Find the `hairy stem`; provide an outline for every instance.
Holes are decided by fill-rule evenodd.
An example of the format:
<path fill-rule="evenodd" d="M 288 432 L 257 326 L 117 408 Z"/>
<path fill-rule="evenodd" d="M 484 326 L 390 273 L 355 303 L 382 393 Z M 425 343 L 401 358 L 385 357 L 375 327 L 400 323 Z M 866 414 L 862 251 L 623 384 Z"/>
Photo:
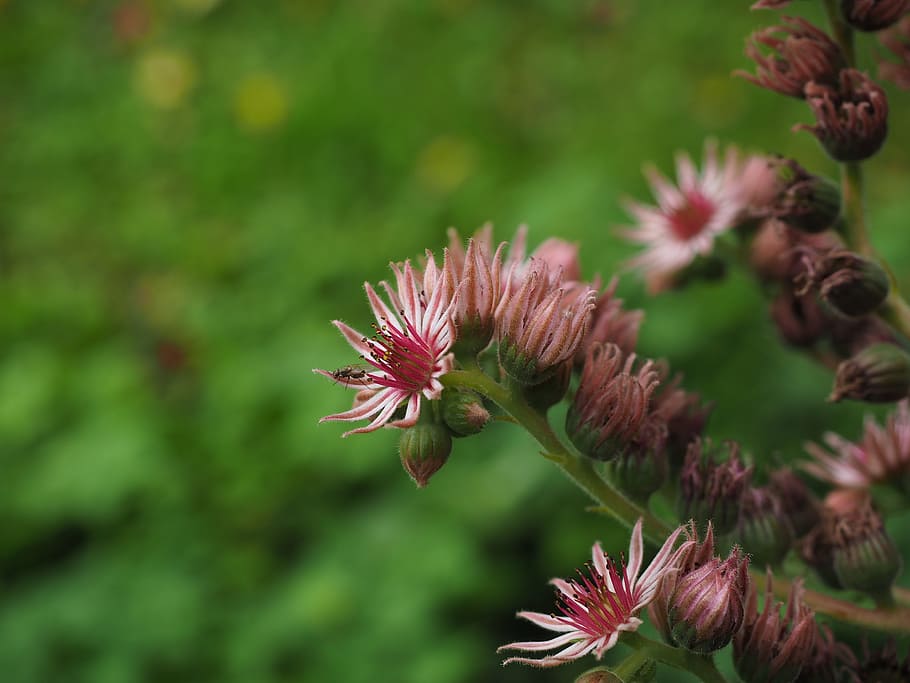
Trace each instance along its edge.
<path fill-rule="evenodd" d="M 496 403 L 537 440 L 544 450 L 544 455 L 556 464 L 607 513 L 630 529 L 641 516 L 643 520 L 643 535 L 654 544 L 661 545 L 671 532 L 671 528 L 647 510 L 630 501 L 600 477 L 589 459 L 578 456 L 569 450 L 553 430 L 545 416 L 531 408 L 516 392 L 512 392 L 479 370 L 458 370 L 447 373 L 440 379 L 446 386 L 472 389 Z M 804 601 L 817 612 L 845 621 L 882 631 L 910 633 L 910 608 L 892 607 L 881 609 L 868 609 L 815 591 L 805 590 Z M 782 577 L 774 577 L 774 593 L 785 600 L 790 589 L 790 581 Z M 753 572 L 753 580 L 761 582 L 765 578 L 758 572 Z"/>
<path fill-rule="evenodd" d="M 691 673 L 705 683 L 726 683 L 725 679 L 715 666 L 711 659 L 687 651 L 681 648 L 675 648 L 647 638 L 636 632 L 626 632 L 621 635 L 620 641 L 639 652 L 644 652 L 647 657 Z"/>
<path fill-rule="evenodd" d="M 448 373 L 440 379 L 447 386 L 458 386 L 473 389 L 495 402 L 531 434 L 544 449 L 544 455 L 559 466 L 577 485 L 602 506 L 604 510 L 628 528 L 632 527 L 639 518 L 643 519 L 643 535 L 656 545 L 661 545 L 672 531 L 667 525 L 645 509 L 630 501 L 599 476 L 590 460 L 580 457 L 567 448 L 553 430 L 545 416 L 529 406 L 517 392 L 512 392 L 481 372 L 472 370 L 462 370 Z"/>

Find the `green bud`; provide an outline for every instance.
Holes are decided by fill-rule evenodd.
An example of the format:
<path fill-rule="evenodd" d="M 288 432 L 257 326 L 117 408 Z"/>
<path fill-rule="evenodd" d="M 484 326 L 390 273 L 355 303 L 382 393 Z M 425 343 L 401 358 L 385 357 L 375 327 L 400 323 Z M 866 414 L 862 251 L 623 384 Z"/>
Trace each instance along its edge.
<path fill-rule="evenodd" d="M 813 284 L 817 285 L 820 298 L 838 313 L 848 317 L 858 317 L 874 312 L 887 298 L 890 285 L 888 276 L 878 264 L 853 253 L 843 250 L 837 250 L 821 256 L 813 265 Z"/>
<path fill-rule="evenodd" d="M 479 433 L 490 419 L 490 414 L 484 406 L 479 396 L 475 392 L 448 388 L 443 391 L 442 398 L 442 416 L 444 421 L 456 437 L 473 435 Z"/>
<path fill-rule="evenodd" d="M 528 386 L 522 387 L 522 394 L 529 404 L 540 412 L 545 413 L 549 408 L 558 403 L 564 398 L 569 388 L 572 375 L 573 360 L 569 359 L 558 366 L 550 377 L 542 382 Z"/>
<path fill-rule="evenodd" d="M 795 161 L 785 160 L 778 168 L 778 175 L 784 184 L 784 188 L 775 201 L 774 215 L 783 222 L 797 230 L 810 233 L 818 233 L 830 228 L 838 218 L 841 208 L 841 197 L 839 187 L 827 179 L 810 174 L 800 167 Z"/>
<path fill-rule="evenodd" d="M 399 443 L 400 457 L 402 465 L 420 489 L 425 487 L 430 479 L 447 461 L 452 449 L 452 438 L 448 428 L 444 425 L 436 423 L 420 423 L 402 431 Z"/>
<path fill-rule="evenodd" d="M 867 347 L 851 358 L 841 363 L 837 368 L 834 387 L 829 400 L 836 402 L 846 398 L 874 403 L 883 402 L 894 402 L 906 397 L 910 388 L 910 356 L 895 346 L 883 343 L 878 343 Z"/>
<path fill-rule="evenodd" d="M 575 679 L 574 683 L 627 683 L 605 667 L 598 667 L 587 671 Z"/>
<path fill-rule="evenodd" d="M 742 498 L 741 509 L 736 529 L 735 537 L 751 555 L 753 563 L 761 567 L 767 565 L 775 565 L 782 561 L 789 549 L 793 540 L 791 530 L 781 504 L 774 493 L 765 488 L 747 489 Z"/>

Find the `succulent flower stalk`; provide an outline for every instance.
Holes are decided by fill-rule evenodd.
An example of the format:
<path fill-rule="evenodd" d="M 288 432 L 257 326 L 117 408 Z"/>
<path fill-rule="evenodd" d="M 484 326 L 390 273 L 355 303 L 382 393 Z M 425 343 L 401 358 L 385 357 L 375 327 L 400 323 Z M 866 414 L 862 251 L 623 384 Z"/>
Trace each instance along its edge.
<path fill-rule="evenodd" d="M 450 351 L 455 339 L 455 329 L 452 312 L 456 304 L 455 287 L 445 263 L 441 269 L 436 266 L 432 253 L 428 251 L 426 266 L 422 278 L 408 260 L 402 265 L 390 264 L 396 279 L 395 289 L 385 282 L 380 283 L 386 293 L 389 303 L 384 302 L 369 283 L 364 284 L 368 300 L 376 320 L 373 337 L 368 338 L 339 320 L 332 321 L 352 347 L 373 370 L 339 378 L 338 373 L 319 369 L 314 371 L 348 387 L 357 389 L 361 397 L 350 410 L 324 417 L 320 421 L 340 421 L 371 420 L 367 425 L 348 431 L 344 435 L 374 431 L 387 424 L 403 428 L 415 425 L 420 415 L 421 399 L 437 400 L 444 389 L 439 379 L 454 366 Z M 401 404 L 407 404 L 403 418 L 393 420 L 396 411 Z M 374 392 L 364 396 L 363 391 Z"/>
<path fill-rule="evenodd" d="M 518 616 L 559 635 L 543 642 L 516 642 L 502 646 L 497 651 L 518 650 L 532 652 L 558 651 L 540 658 L 526 657 L 510 657 L 502 663 L 507 664 L 515 662 L 540 667 L 558 666 L 592 653 L 598 658 L 615 645 L 622 631 L 635 631 L 642 622 L 637 615 L 654 597 L 660 580 L 666 573 L 674 570 L 680 554 L 685 551 L 687 543 L 674 551 L 674 545 L 684 528 L 678 528 L 668 537 L 648 567 L 642 573 L 643 548 L 641 523 L 639 519 L 632 531 L 627 564 L 617 562 L 605 554 L 598 542 L 592 547 L 592 562 L 585 572 L 579 571 L 577 579 L 554 579 L 550 582 L 557 590 L 557 614 L 521 611 Z"/>

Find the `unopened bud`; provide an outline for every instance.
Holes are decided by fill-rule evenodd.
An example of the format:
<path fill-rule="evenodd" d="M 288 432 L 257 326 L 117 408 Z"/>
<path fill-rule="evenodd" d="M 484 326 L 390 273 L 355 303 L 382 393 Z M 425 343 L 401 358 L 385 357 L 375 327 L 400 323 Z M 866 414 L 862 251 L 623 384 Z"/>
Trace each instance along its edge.
<path fill-rule="evenodd" d="M 859 317 L 872 312 L 882 304 L 887 297 L 889 289 L 889 280 L 887 274 L 877 263 L 844 249 L 834 249 L 826 252 L 808 252 L 803 255 L 804 271 L 796 278 L 801 281 L 802 288 L 800 293 L 804 293 L 811 289 L 816 289 L 821 299 L 837 312 L 848 317 Z"/>
<path fill-rule="evenodd" d="M 604 474 L 616 487 L 635 501 L 647 501 L 650 495 L 662 487 L 669 475 L 669 464 L 666 451 L 667 433 L 667 426 L 660 419 L 648 419 L 631 445 L 615 459 L 605 465 Z"/>
<path fill-rule="evenodd" d="M 566 416 L 566 432 L 572 442 L 582 453 L 591 458 L 604 461 L 613 459 L 632 444 L 648 415 L 651 396 L 658 383 L 658 375 L 651 362 L 644 363 L 636 370 L 636 358 L 633 353 L 626 358 L 616 344 L 594 344 L 589 349 L 575 396 Z"/>
<path fill-rule="evenodd" d="M 568 391 L 572 375 L 573 359 L 568 359 L 559 365 L 549 378 L 540 383 L 522 387 L 522 395 L 531 406 L 543 413 L 563 399 Z"/>
<path fill-rule="evenodd" d="M 819 503 L 802 480 L 790 468 L 782 468 L 771 473 L 769 479 L 769 487 L 776 495 L 781 504 L 783 511 L 783 516 L 790 525 L 794 537 L 799 538 L 808 533 L 819 521 Z"/>
<path fill-rule="evenodd" d="M 793 130 L 806 130 L 814 134 L 830 156 L 837 161 L 862 161 L 874 155 L 881 147 L 887 135 L 888 127 L 888 104 L 885 92 L 866 75 L 854 69 L 845 69 L 840 72 L 840 84 L 838 88 L 814 82 L 808 83 L 805 88 L 806 98 L 818 122 L 812 126 L 801 124 L 795 126 Z"/>
<path fill-rule="evenodd" d="M 715 558 L 698 569 L 678 579 L 669 607 L 668 621 L 674 641 L 682 647 L 700 654 L 709 654 L 726 646 L 742 625 L 744 617 L 744 604 L 749 584 L 748 557 L 743 555 L 740 549 L 735 547 L 726 562 Z"/>
<path fill-rule="evenodd" d="M 910 1 L 906 0 L 841 0 L 841 7 L 844 18 L 851 26 L 861 31 L 874 32 L 887 28 L 895 23 L 904 15 L 910 12 Z"/>
<path fill-rule="evenodd" d="M 740 678 L 746 683 L 793 683 L 799 676 L 807 653 L 813 645 L 816 627 L 813 613 L 802 601 L 803 590 L 801 579 L 795 580 L 791 587 L 784 616 L 780 615 L 781 603 L 775 601 L 772 589 L 772 577 L 769 570 L 763 612 L 758 612 L 757 588 L 751 586 L 746 604 L 744 625 L 733 639 L 733 661 Z"/>
<path fill-rule="evenodd" d="M 429 480 L 447 461 L 452 449 L 452 437 L 447 427 L 437 423 L 419 423 L 414 426 L 406 429 L 402 432 L 399 443 L 400 457 L 402 465 L 420 489 L 425 487 Z"/>
<path fill-rule="evenodd" d="M 775 565 L 781 562 L 789 550 L 792 540 L 791 529 L 785 517 L 781 503 L 773 492 L 765 488 L 755 488 L 746 490 L 742 498 L 742 506 L 736 529 L 735 537 L 751 555 L 753 562 L 759 566 Z"/>
<path fill-rule="evenodd" d="M 847 399 L 876 403 L 895 402 L 907 396 L 910 389 L 910 356 L 895 346 L 881 343 L 870 345 L 839 365 L 836 372 L 835 383 L 829 400 L 836 402 Z"/>
<path fill-rule="evenodd" d="M 841 195 L 838 186 L 829 180 L 811 174 L 790 158 L 777 160 L 776 169 L 780 190 L 770 210 L 772 215 L 795 229 L 811 233 L 821 232 L 831 227 L 839 217 L 841 206 Z"/>
<path fill-rule="evenodd" d="M 780 335 L 785 342 L 797 348 L 811 347 L 823 337 L 828 328 L 828 322 L 818 302 L 814 296 L 800 296 L 790 290 L 786 290 L 779 293 L 771 303 L 770 308 L 770 315 Z"/>
<path fill-rule="evenodd" d="M 490 413 L 484 406 L 479 396 L 474 392 L 447 388 L 442 393 L 442 416 L 445 423 L 452 431 L 454 436 L 469 436 L 479 433 L 490 419 Z"/>
<path fill-rule="evenodd" d="M 584 673 L 575 679 L 574 683 L 625 683 L 625 681 L 617 676 L 605 667 L 598 667 Z"/>
<path fill-rule="evenodd" d="M 725 534 L 734 529 L 738 519 L 742 495 L 751 480 L 752 468 L 744 466 L 739 458 L 739 445 L 731 441 L 724 445 L 730 454 L 727 461 L 718 463 L 712 453 L 707 452 L 706 442 L 699 440 L 690 445 L 680 476 L 680 483 L 677 500 L 677 511 L 681 519 L 693 519 L 703 527 L 712 519 L 716 534 Z"/>
<path fill-rule="evenodd" d="M 835 491 L 825 500 L 829 513 L 827 533 L 833 549 L 832 556 L 834 571 L 843 587 L 868 593 L 874 596 L 890 595 L 891 586 L 899 573 L 902 562 L 901 556 L 892 539 L 887 535 L 882 518 L 874 508 L 867 492 L 855 491 Z"/>

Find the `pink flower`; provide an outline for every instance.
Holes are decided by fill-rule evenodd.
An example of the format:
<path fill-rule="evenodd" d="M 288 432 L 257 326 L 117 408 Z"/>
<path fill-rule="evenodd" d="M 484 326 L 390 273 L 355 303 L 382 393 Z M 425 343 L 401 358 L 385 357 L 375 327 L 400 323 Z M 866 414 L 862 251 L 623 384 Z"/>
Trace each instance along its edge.
<path fill-rule="evenodd" d="M 438 399 L 443 389 L 439 378 L 453 367 L 453 359 L 450 350 L 456 335 L 452 315 L 453 308 L 456 304 L 455 289 L 449 268 L 437 268 L 432 253 L 427 251 L 427 263 L 421 279 L 408 260 L 403 265 L 390 263 L 396 279 L 396 290 L 385 282 L 381 282 L 391 306 L 384 302 L 368 282 L 363 286 L 377 322 L 372 325 L 375 333 L 370 339 L 338 320 L 332 321 L 349 343 L 374 370 L 369 372 L 332 372 L 318 369 L 313 371 L 358 390 L 358 399 L 350 410 L 324 417 L 320 421 L 349 421 L 369 419 L 369 424 L 347 432 L 342 436 L 373 431 L 387 424 L 401 428 L 413 426 L 418 421 L 422 396 L 430 400 Z M 403 418 L 391 421 L 397 409 L 403 403 L 407 404 Z"/>
<path fill-rule="evenodd" d="M 803 469 L 818 478 L 840 487 L 865 489 L 876 483 L 898 482 L 910 472 L 910 405 L 906 399 L 898 404 L 896 411 L 889 416 L 885 425 L 881 427 L 871 416 L 865 419 L 863 439 L 858 443 L 854 443 L 833 432 L 825 433 L 824 440 L 833 451 L 833 455 L 815 443 L 806 443 L 806 450 L 815 460 L 803 464 Z"/>
<path fill-rule="evenodd" d="M 624 235 L 631 240 L 646 245 L 645 251 L 628 263 L 645 271 L 653 291 L 662 288 L 675 273 L 689 264 L 699 255 L 706 255 L 711 252 L 715 236 L 735 226 L 747 202 L 742 185 L 741 166 L 736 148 L 728 147 L 723 163 L 718 162 L 716 144 L 710 141 L 705 146 L 703 170 L 699 173 L 690 157 L 681 153 L 677 157 L 677 188 L 654 168 L 645 170 L 658 206 L 648 206 L 635 202 L 626 203 L 627 212 L 638 221 L 638 225 Z"/>
<path fill-rule="evenodd" d="M 509 649 L 536 652 L 562 648 L 559 652 L 542 658 L 510 657 L 503 664 L 515 662 L 541 667 L 558 666 L 593 652 L 597 659 L 615 645 L 622 631 L 635 631 L 643 621 L 636 616 L 655 596 L 659 582 L 666 573 L 674 569 L 681 553 L 689 546 L 689 541 L 676 551 L 672 547 L 683 530 L 681 526 L 669 536 L 648 568 L 639 576 L 643 552 L 641 518 L 632 530 L 628 565 L 618 564 L 603 552 L 599 543 L 595 543 L 592 550 L 592 565 L 588 566 L 587 576 L 579 571 L 579 578 L 572 580 L 553 579 L 551 583 L 557 590 L 558 615 L 521 611 L 518 616 L 547 629 L 561 634 L 549 640 L 540 642 L 517 642 L 502 646 L 497 651 Z"/>

